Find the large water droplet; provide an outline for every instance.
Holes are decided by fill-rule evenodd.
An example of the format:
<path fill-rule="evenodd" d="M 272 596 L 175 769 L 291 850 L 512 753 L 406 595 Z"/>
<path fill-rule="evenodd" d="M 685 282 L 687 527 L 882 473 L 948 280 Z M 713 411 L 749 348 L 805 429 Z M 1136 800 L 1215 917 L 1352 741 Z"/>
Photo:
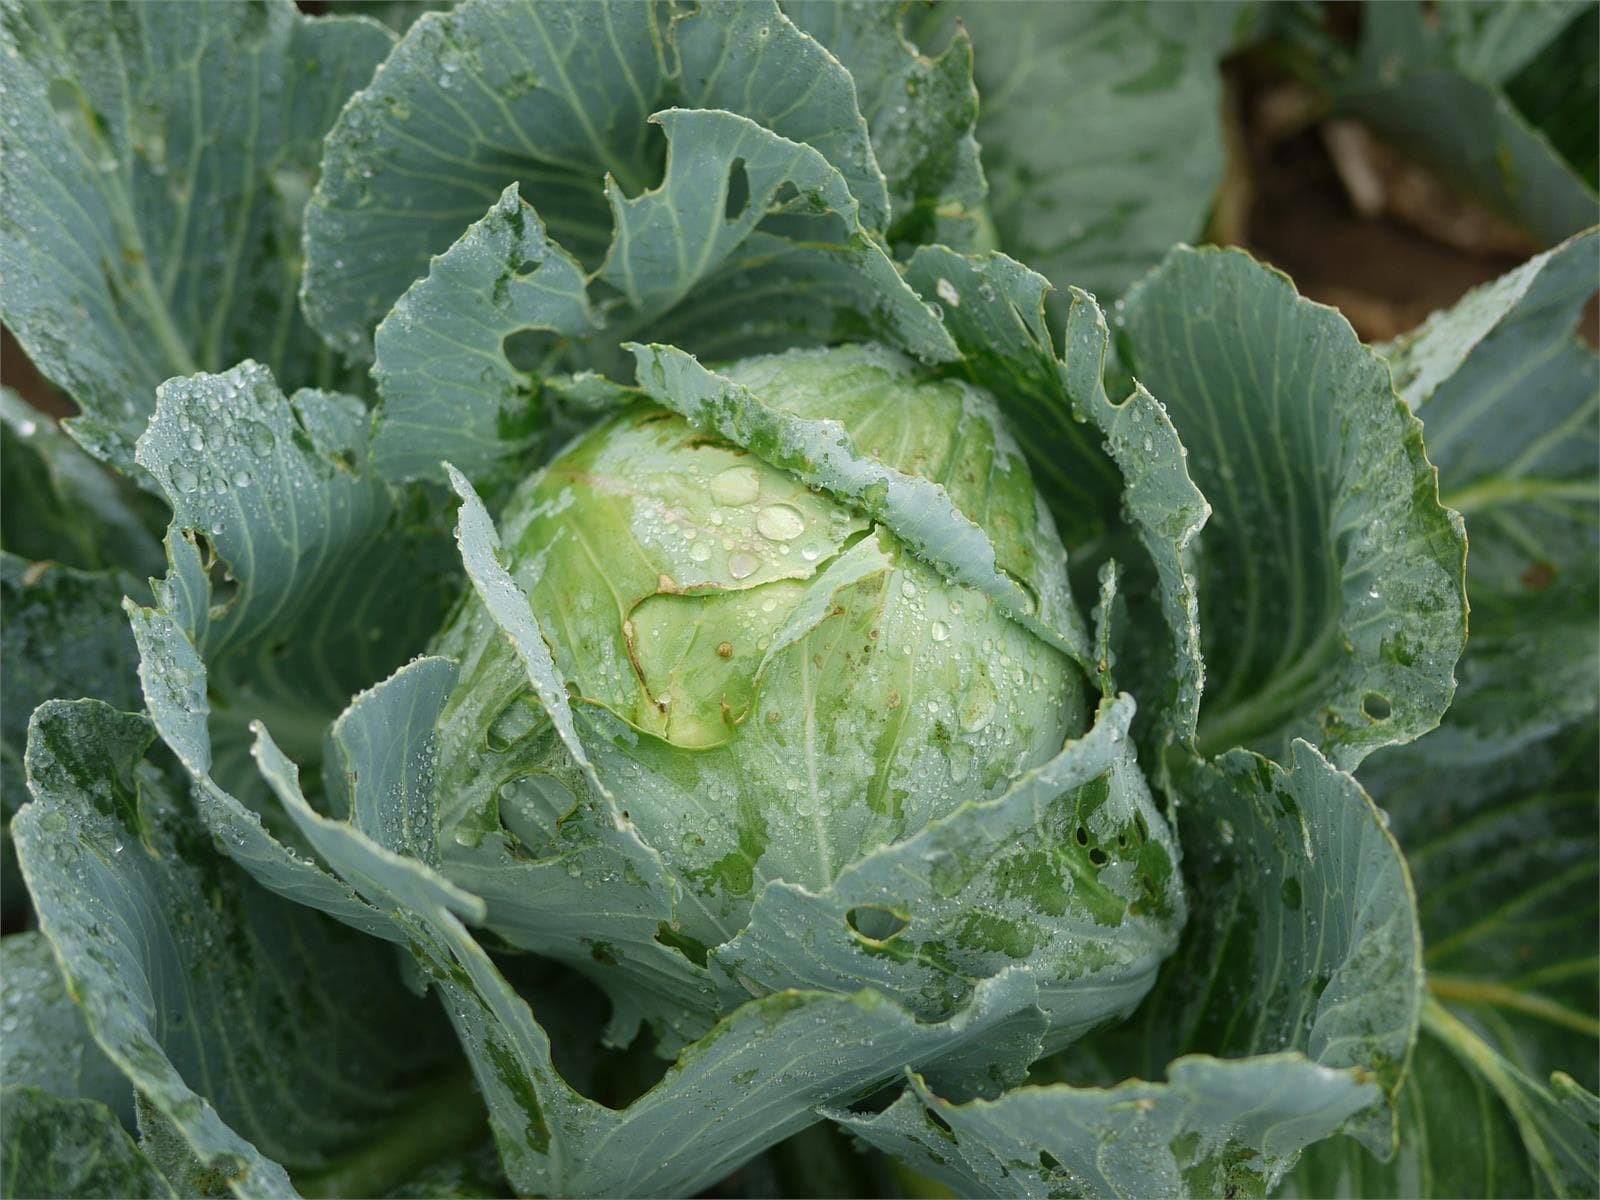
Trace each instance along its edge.
<path fill-rule="evenodd" d="M 790 541 L 801 535 L 805 528 L 805 519 L 799 511 L 787 504 L 774 504 L 764 508 L 757 514 L 756 527 L 759 533 L 770 540 L 782 542 Z"/>
<path fill-rule="evenodd" d="M 752 554 L 741 551 L 730 556 L 728 564 L 729 573 L 735 579 L 744 579 L 753 574 L 759 567 L 759 560 Z"/>
<path fill-rule="evenodd" d="M 270 428 L 260 422 L 248 421 L 245 427 L 246 438 L 251 449 L 257 456 L 265 456 L 273 449 L 275 438 Z"/>
<path fill-rule="evenodd" d="M 730 506 L 741 506 L 753 502 L 759 494 L 759 476 L 753 467 L 739 466 L 726 469 L 711 479 L 710 490 L 713 499 L 719 504 Z"/>
<path fill-rule="evenodd" d="M 950 628 L 946 623 L 940 620 L 936 620 L 931 623 L 930 632 L 932 637 L 935 642 L 943 642 L 947 640 L 950 634 Z"/>
<path fill-rule="evenodd" d="M 192 493 L 196 491 L 199 485 L 199 478 L 193 470 L 181 464 L 172 466 L 170 474 L 173 484 L 182 493 Z"/>

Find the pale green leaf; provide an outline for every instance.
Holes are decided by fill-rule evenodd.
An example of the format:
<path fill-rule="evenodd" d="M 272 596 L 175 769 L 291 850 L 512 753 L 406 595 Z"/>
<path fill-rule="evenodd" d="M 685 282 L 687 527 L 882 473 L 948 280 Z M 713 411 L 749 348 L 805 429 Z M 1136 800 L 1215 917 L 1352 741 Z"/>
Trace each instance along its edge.
<path fill-rule="evenodd" d="M 1209 754 L 1242 744 L 1278 756 L 1294 736 L 1313 740 L 1335 764 L 1351 768 L 1376 747 L 1409 741 L 1436 725 L 1454 690 L 1452 671 L 1466 636 L 1461 519 L 1438 504 L 1435 472 L 1424 455 L 1420 425 L 1395 395 L 1384 363 L 1362 346 L 1338 313 L 1300 298 L 1286 278 L 1236 251 L 1179 249 L 1130 294 L 1119 318 L 1119 345 L 1130 370 L 1165 406 L 1188 450 L 1187 468 L 1214 509 L 1198 544 L 1196 573 L 1207 680 L 1200 713 L 1199 746 Z"/>
<path fill-rule="evenodd" d="M 0 19 L 0 41 L 8 60 L 6 185 L 0 198 L 0 269 L 7 281 L 0 312 L 35 364 L 77 402 L 83 414 L 71 423 L 75 436 L 97 456 L 130 470 L 134 442 L 154 406 L 156 386 L 170 376 L 225 368 L 249 354 L 268 361 L 292 387 L 333 380 L 332 357 L 302 321 L 297 302 L 301 216 L 316 177 L 322 137 L 347 97 L 366 80 L 392 44 L 392 36 L 370 20 L 302 17 L 287 0 L 262 5 L 139 3 L 9 3 Z"/>
<path fill-rule="evenodd" d="M 1001 611 L 1064 652 L 1087 663 L 1090 652 L 1089 636 L 1062 579 L 1044 563 L 1025 588 L 997 565 L 995 549 L 986 532 L 957 508 L 942 485 L 897 470 L 859 452 L 838 421 L 797 416 L 767 403 L 747 389 L 701 366 L 694 358 L 671 346 L 630 346 L 637 361 L 641 387 L 651 398 L 681 414 L 699 428 L 713 431 L 811 486 L 820 488 L 878 520 L 951 579 L 990 597 Z"/>

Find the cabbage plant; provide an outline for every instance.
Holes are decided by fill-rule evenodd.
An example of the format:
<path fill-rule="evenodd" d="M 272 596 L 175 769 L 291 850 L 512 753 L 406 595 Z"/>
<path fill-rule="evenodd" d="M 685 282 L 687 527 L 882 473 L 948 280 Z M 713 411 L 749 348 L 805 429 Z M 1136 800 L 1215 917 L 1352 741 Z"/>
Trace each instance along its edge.
<path fill-rule="evenodd" d="M 3 948 L 4 1179 L 16 1195 L 901 1195 L 1584 1194 L 1595 1189 L 1595 1073 L 1596 355 L 1572 331 L 1594 284 L 1593 192 L 1524 116 L 1500 114 L 1561 205 L 1509 188 L 1501 206 L 1550 248 L 1383 348 L 1241 251 L 1192 247 L 1206 216 L 1148 164 L 1217 186 L 1217 57 L 1252 40 L 1314 46 L 1304 10 L 1103 4 L 994 11 L 821 3 L 480 0 L 307 16 L 290 5 L 134 3 L 3 6 L 8 154 L 0 243 L 5 327 L 77 410 L 61 424 L 4 395 L 7 910 L 27 914 Z M 1550 7 L 1498 58 L 1492 28 L 1416 35 L 1414 65 L 1492 91 L 1559 37 L 1576 10 Z M 1040 114 L 1004 86 L 1008 66 L 1083 131 L 1127 128 L 1128 140 L 1040 144 Z M 1365 77 L 1328 51 L 1329 95 L 1356 112 Z M 1469 1113 L 1482 1144 L 1450 1142 Z"/>

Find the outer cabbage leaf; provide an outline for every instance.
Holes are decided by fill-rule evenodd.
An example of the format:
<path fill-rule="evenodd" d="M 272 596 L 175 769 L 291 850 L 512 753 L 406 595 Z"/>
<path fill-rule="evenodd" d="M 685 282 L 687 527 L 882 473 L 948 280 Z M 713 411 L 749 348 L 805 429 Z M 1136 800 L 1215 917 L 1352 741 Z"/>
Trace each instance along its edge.
<path fill-rule="evenodd" d="M 133 1126 L 133 1090 L 128 1081 L 92 1040 L 80 1008 L 69 992 L 46 937 L 35 929 L 6 936 L 0 943 L 0 1026 L 6 1033 L 0 1048 L 0 1087 L 32 1087 L 60 1099 L 78 1099 L 99 1102 L 125 1129 Z"/>
<path fill-rule="evenodd" d="M 1214 509 L 1196 553 L 1200 620 L 1209 677 L 1200 712 L 1198 746 L 1210 754 L 1241 744 L 1280 757 L 1292 737 L 1308 737 L 1336 764 L 1351 768 L 1376 747 L 1408 741 L 1436 725 L 1454 690 L 1452 671 L 1465 638 L 1464 544 L 1460 517 L 1439 506 L 1435 472 L 1423 452 L 1421 426 L 1394 394 L 1384 363 L 1362 346 L 1338 313 L 1298 297 L 1287 279 L 1239 252 L 1178 249 L 1129 295 L 1119 315 L 1119 345 L 1130 370 L 1163 401 L 1188 450 L 1188 468 Z"/>
<path fill-rule="evenodd" d="M 994 393 L 1015 428 L 1027 432 L 1022 442 L 1042 494 L 1057 520 L 1079 596 L 1085 595 L 1111 555 L 1129 572 L 1121 621 L 1106 623 L 1112 640 L 1098 656 L 1097 668 L 1139 697 L 1144 712 L 1134 731 L 1159 779 L 1162 751 L 1170 743 L 1193 738 L 1203 676 L 1194 585 L 1187 556 L 1211 509 L 1188 475 L 1183 447 L 1163 406 L 1141 387 L 1114 403 L 1104 387 L 1108 333 L 1104 316 L 1091 296 L 1072 289 L 1062 352 L 1056 354 L 1043 314 L 1050 285 L 1040 276 L 1003 255 L 961 257 L 939 246 L 919 250 L 908 267 L 908 278 L 924 296 L 938 298 L 945 324 L 961 351 L 965 375 Z"/>
<path fill-rule="evenodd" d="M 304 18 L 285 0 L 259 6 L 140 3 L 7 4 L 0 16 L 0 43 L 8 58 L 6 184 L 0 196 L 0 266 L 8 281 L 0 313 L 39 368 L 72 396 L 83 412 L 68 425 L 90 453 L 131 471 L 134 441 L 153 409 L 155 387 L 169 376 L 224 368 L 249 354 L 264 358 L 293 386 L 332 382 L 334 361 L 301 318 L 296 302 L 301 217 L 316 174 L 322 136 L 351 92 L 363 84 L 392 44 L 392 36 L 370 20 Z"/>
<path fill-rule="evenodd" d="M 615 240 L 595 279 L 623 293 L 603 321 L 588 297 L 591 277 L 548 236 L 538 214 L 520 200 L 514 184 L 398 302 L 376 333 L 376 374 L 384 402 L 373 454 L 382 471 L 394 478 L 436 473 L 442 458 L 479 478 L 507 459 L 520 464 L 540 427 L 536 375 L 594 354 L 606 366 L 609 346 L 642 325 L 693 348 L 742 353 L 826 341 L 841 328 L 906 346 L 925 359 L 952 357 L 949 339 L 860 223 L 858 206 L 841 174 L 814 148 L 786 140 L 745 118 L 726 113 L 678 109 L 656 116 L 672 147 L 662 185 L 631 200 L 612 194 Z M 794 207 L 806 213 L 805 239 L 757 231 L 768 213 Z M 533 374 L 512 362 L 512 337 L 550 338 Z M 747 192 L 742 208 L 724 216 L 735 178 Z M 731 304 L 740 308 L 736 325 L 716 310 Z M 785 187 L 799 199 L 780 200 Z"/>
<path fill-rule="evenodd" d="M 958 28 L 938 56 L 922 54 L 901 29 L 911 5 L 903 0 L 888 5 L 870 0 L 840 3 L 829 0 L 782 0 L 785 14 L 838 58 L 854 80 L 859 107 L 868 124 L 875 155 L 887 179 L 893 216 L 886 235 L 892 245 L 937 243 L 961 249 L 984 249 L 992 238 L 984 202 L 987 190 L 974 133 L 979 97 L 972 81 L 972 47 L 965 30 Z"/>
<path fill-rule="evenodd" d="M 162 556 L 156 531 L 166 520 L 166 513 L 153 499 L 103 469 L 60 430 L 54 419 L 36 410 L 11 391 L 0 386 L 0 549 L 33 561 L 49 560 L 82 570 L 102 570 L 117 566 L 144 576 L 160 568 Z"/>
<path fill-rule="evenodd" d="M 28 768 L 35 799 L 14 821 L 20 856 L 47 936 L 99 1045 L 214 1174 L 242 1196 L 293 1194 L 285 1168 L 314 1171 L 379 1128 L 407 1092 L 395 1079 L 428 1068 L 438 1048 L 430 1013 L 401 987 L 383 947 L 254 887 L 221 858 L 175 797 L 170 781 L 141 758 L 155 734 L 146 718 L 117 713 L 98 701 L 52 702 L 39 709 L 30 732 Z"/>
<path fill-rule="evenodd" d="M 1289 771 L 1242 750 L 1211 764 L 1192 764 L 1180 781 L 1188 801 L 1179 813 L 1194 920 L 1144 1008 L 1129 1024 L 1102 1033 L 1035 1070 L 1035 1078 L 1071 1081 L 1019 1088 L 996 1101 L 954 1106 L 919 1085 L 879 1116 L 829 1113 L 852 1131 L 966 1194 L 1261 1195 L 1275 1185 L 1305 1146 L 1346 1128 L 1377 1149 L 1389 1146 L 1392 1127 L 1382 1105 L 1399 1087 L 1421 1008 L 1420 944 L 1410 883 L 1397 847 L 1359 786 L 1299 741 Z"/>
<path fill-rule="evenodd" d="M 1600 549 L 1600 499 L 1593 448 L 1600 425 L 1600 361 L 1575 333 L 1580 314 L 1594 287 L 1594 257 L 1600 237 L 1590 232 L 1534 259 L 1436 316 L 1390 350 L 1397 386 L 1424 423 L 1429 454 L 1440 470 L 1442 499 L 1464 515 L 1470 537 L 1468 585 L 1472 609 L 1472 652 L 1462 664 L 1462 687 L 1472 698 L 1430 744 L 1441 762 L 1449 753 L 1479 761 L 1508 754 L 1523 739 L 1539 737 L 1595 710 L 1600 590 L 1592 568 Z"/>
<path fill-rule="evenodd" d="M 1401 1155 L 1384 1168 L 1348 1144 L 1333 1143 L 1312 1153 L 1298 1184 L 1308 1194 L 1380 1194 L 1584 1195 L 1596 1189 L 1593 1109 L 1600 998 L 1596 977 L 1600 843 L 1593 816 L 1597 781 L 1593 723 L 1600 704 L 1595 627 L 1600 594 L 1593 572 L 1600 516 L 1595 460 L 1597 357 L 1573 336 L 1574 321 L 1593 286 L 1591 233 L 1533 260 L 1442 313 L 1392 349 L 1396 380 L 1426 423 L 1445 493 L 1465 511 L 1470 539 L 1469 584 L 1474 623 L 1455 702 L 1438 730 L 1412 745 L 1378 753 L 1363 766 L 1363 779 L 1388 809 L 1418 881 L 1432 1000 L 1418 1052 L 1420 1073 L 1401 1095 Z M 1468 1150 L 1446 1133 L 1466 1120 L 1490 1131 Z"/>
<path fill-rule="evenodd" d="M 335 880 L 282 844 L 283 829 L 248 760 L 249 721 L 267 720 L 308 760 L 320 757 L 327 726 L 352 691 L 394 667 L 438 623 L 446 601 L 448 544 L 423 513 L 421 523 L 365 467 L 365 413 L 352 398 L 306 390 L 286 401 L 266 369 L 250 362 L 224 374 L 171 380 L 159 392 L 157 414 L 139 444 L 140 460 L 167 493 L 176 515 L 167 540 L 170 567 L 151 608 L 130 606 L 146 704 L 161 735 L 192 776 L 202 817 L 240 862 L 268 887 L 372 931 L 388 927 Z M 272 829 L 243 801 L 262 804 Z"/>
<path fill-rule="evenodd" d="M 368 357 L 372 330 L 401 293 L 514 181 L 534 197 L 553 235 L 591 268 L 607 255 L 606 214 L 641 200 L 662 167 L 661 147 L 645 118 L 674 105 L 742 114 L 783 140 L 809 147 L 840 173 L 868 228 L 883 229 L 888 220 L 888 198 L 848 72 L 769 3 L 708 3 L 669 18 L 655 4 L 515 3 L 469 0 L 450 13 L 425 15 L 410 30 L 369 87 L 353 100 L 329 138 L 323 174 L 307 217 L 306 306 L 310 318 L 344 354 Z"/>
<path fill-rule="evenodd" d="M 0 1103 L 6 1111 L 6 1132 L 0 1143 L 0 1186 L 8 1196 L 47 1197 L 147 1197 L 156 1200 L 178 1196 L 167 1179 L 143 1154 L 107 1107 L 91 1100 L 67 1099 L 36 1088 L 7 1086 L 0 1093 Z"/>

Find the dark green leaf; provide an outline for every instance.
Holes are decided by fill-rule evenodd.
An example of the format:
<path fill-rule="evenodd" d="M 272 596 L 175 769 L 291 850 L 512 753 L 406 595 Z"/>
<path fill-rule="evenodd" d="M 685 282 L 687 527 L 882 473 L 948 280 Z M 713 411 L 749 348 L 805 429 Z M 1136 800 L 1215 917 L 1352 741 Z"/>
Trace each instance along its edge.
<path fill-rule="evenodd" d="M 41 1089 L 59 1099 L 98 1100 L 127 1128 L 133 1128 L 133 1089 L 127 1078 L 109 1061 L 92 1039 L 80 1008 L 68 991 L 47 939 L 35 929 L 6 936 L 0 943 L 0 1063 L 0 1087 L 24 1086 Z M 19 1193 L 5 1188 L 7 1195 Z"/>
<path fill-rule="evenodd" d="M 163 562 L 158 539 L 152 531 L 164 522 L 167 514 L 157 502 L 101 468 L 60 431 L 53 419 L 35 410 L 6 388 L 0 388 L 0 543 L 3 550 L 34 561 L 49 560 L 86 571 L 120 567 L 142 577 L 156 573 Z"/>
<path fill-rule="evenodd" d="M 5 1128 L 0 1140 L 0 1192 L 9 1197 L 72 1200 L 176 1197 L 176 1193 L 166 1178 L 141 1152 L 110 1110 L 93 1100 L 66 1099 L 35 1088 L 6 1086 L 0 1093 L 0 1104 L 5 1110 Z"/>

